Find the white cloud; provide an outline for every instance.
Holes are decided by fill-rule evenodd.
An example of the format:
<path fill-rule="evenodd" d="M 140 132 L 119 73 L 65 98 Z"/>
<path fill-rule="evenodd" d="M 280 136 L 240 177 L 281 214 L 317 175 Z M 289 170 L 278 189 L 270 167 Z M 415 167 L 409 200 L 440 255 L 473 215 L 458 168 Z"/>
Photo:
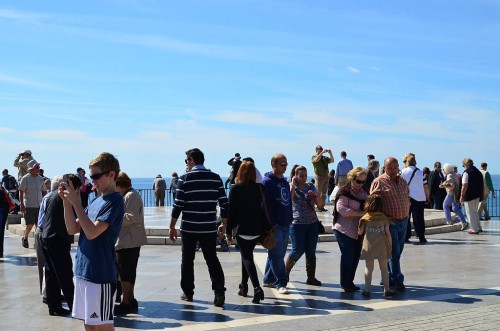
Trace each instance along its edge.
<path fill-rule="evenodd" d="M 357 68 L 351 66 L 347 66 L 346 69 L 353 73 L 359 74 L 360 72 L 361 71 Z"/>
<path fill-rule="evenodd" d="M 63 89 L 55 86 L 43 83 L 38 82 L 34 80 L 27 79 L 13 76 L 4 74 L 0 72 L 0 83 L 5 83 L 24 86 L 51 90 L 57 90 L 62 91 Z"/>

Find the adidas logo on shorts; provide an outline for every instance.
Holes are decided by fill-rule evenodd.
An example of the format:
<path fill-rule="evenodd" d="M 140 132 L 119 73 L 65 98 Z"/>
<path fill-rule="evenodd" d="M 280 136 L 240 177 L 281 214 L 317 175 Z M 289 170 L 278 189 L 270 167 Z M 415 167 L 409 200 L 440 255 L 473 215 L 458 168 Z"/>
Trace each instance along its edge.
<path fill-rule="evenodd" d="M 89 317 L 92 318 L 98 318 L 98 316 L 95 312 Z"/>

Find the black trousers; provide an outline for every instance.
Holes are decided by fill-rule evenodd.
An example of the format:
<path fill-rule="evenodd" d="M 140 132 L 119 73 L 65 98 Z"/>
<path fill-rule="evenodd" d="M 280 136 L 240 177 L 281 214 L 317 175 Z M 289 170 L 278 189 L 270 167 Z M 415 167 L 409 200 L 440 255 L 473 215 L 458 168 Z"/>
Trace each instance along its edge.
<path fill-rule="evenodd" d="M 4 256 L 3 255 L 4 249 L 4 237 L 6 225 L 8 218 L 9 211 L 8 208 L 0 208 L 0 255 Z M 3 194 L 1 191 L 0 193 Z"/>
<path fill-rule="evenodd" d="M 408 220 L 407 235 L 406 237 L 408 240 L 411 236 L 410 217 L 412 217 L 414 228 L 416 235 L 419 239 L 425 239 L 425 222 L 424 217 L 425 201 L 417 201 L 411 198 L 410 199 L 410 210 Z"/>
<path fill-rule="evenodd" d="M 254 261 L 253 252 L 259 238 L 251 240 L 246 240 L 238 236 L 237 239 L 240 250 L 242 266 L 242 273 L 241 284 L 247 284 L 249 277 L 251 281 L 254 288 L 260 286 L 256 268 Z"/>
<path fill-rule="evenodd" d="M 67 240 L 55 237 L 43 239 L 43 250 L 46 262 L 45 265 L 45 274 L 46 288 L 48 307 L 51 309 L 61 307 L 62 303 L 60 293 L 62 292 L 70 309 L 72 309 L 74 297 L 74 289 L 72 265 L 72 261 L 70 253 L 71 243 Z"/>
<path fill-rule="evenodd" d="M 195 286 L 194 283 L 194 262 L 197 242 L 199 242 L 205 260 L 207 265 L 212 283 L 212 290 L 219 292 L 224 292 L 225 290 L 224 285 L 225 281 L 222 267 L 216 253 L 216 243 L 217 233 L 197 234 L 182 232 L 182 252 L 181 275 L 181 288 L 186 295 L 193 295 Z"/>

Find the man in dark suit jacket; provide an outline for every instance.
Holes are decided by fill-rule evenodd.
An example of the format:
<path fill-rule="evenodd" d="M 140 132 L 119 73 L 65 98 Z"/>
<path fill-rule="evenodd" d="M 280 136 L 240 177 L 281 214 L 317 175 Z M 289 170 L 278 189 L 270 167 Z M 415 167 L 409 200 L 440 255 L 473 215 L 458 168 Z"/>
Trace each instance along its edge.
<path fill-rule="evenodd" d="M 434 167 L 434 171 L 430 173 L 429 177 L 429 181 L 430 195 L 431 205 L 434 209 L 443 210 L 443 203 L 446 196 L 446 190 L 438 186 L 445 181 L 445 177 L 441 170 L 441 162 L 435 162 Z"/>
<path fill-rule="evenodd" d="M 47 200 L 45 212 L 45 221 L 42 233 L 42 238 L 43 252 L 45 256 L 45 273 L 47 300 L 50 315 L 59 316 L 70 314 L 73 305 L 74 291 L 72 260 L 70 253 L 73 236 L 68 234 L 65 222 L 63 200 L 55 191 Z M 72 183 L 74 188 L 78 191 L 81 185 L 81 181 L 77 175 L 70 174 L 66 176 Z M 62 309 L 61 294 L 61 289 L 70 310 Z"/>

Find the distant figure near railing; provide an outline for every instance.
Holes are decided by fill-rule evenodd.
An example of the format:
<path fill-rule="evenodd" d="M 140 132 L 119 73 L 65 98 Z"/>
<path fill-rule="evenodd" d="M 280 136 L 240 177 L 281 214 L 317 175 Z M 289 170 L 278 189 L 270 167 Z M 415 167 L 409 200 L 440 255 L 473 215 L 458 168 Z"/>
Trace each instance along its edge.
<path fill-rule="evenodd" d="M 489 211 L 490 217 L 500 217 L 500 190 L 495 190 L 495 194 L 496 198 L 493 198 L 491 194 L 489 196 L 487 202 L 488 209 Z M 153 189 L 138 189 L 136 190 L 140 195 L 144 203 L 144 207 L 155 207 L 155 197 Z M 172 206 L 173 202 L 171 189 L 167 189 L 167 193 L 165 197 L 165 206 Z M 226 189 L 227 196 L 229 196 L 229 189 Z"/>
<path fill-rule="evenodd" d="M 152 189 L 136 189 L 137 193 L 138 192 L 142 199 L 145 208 L 146 207 L 155 207 L 155 197 L 154 190 Z M 165 197 L 165 206 L 173 206 L 172 190 L 170 187 L 166 192 Z M 230 194 L 229 193 L 229 189 L 226 189 L 226 195 Z"/>

